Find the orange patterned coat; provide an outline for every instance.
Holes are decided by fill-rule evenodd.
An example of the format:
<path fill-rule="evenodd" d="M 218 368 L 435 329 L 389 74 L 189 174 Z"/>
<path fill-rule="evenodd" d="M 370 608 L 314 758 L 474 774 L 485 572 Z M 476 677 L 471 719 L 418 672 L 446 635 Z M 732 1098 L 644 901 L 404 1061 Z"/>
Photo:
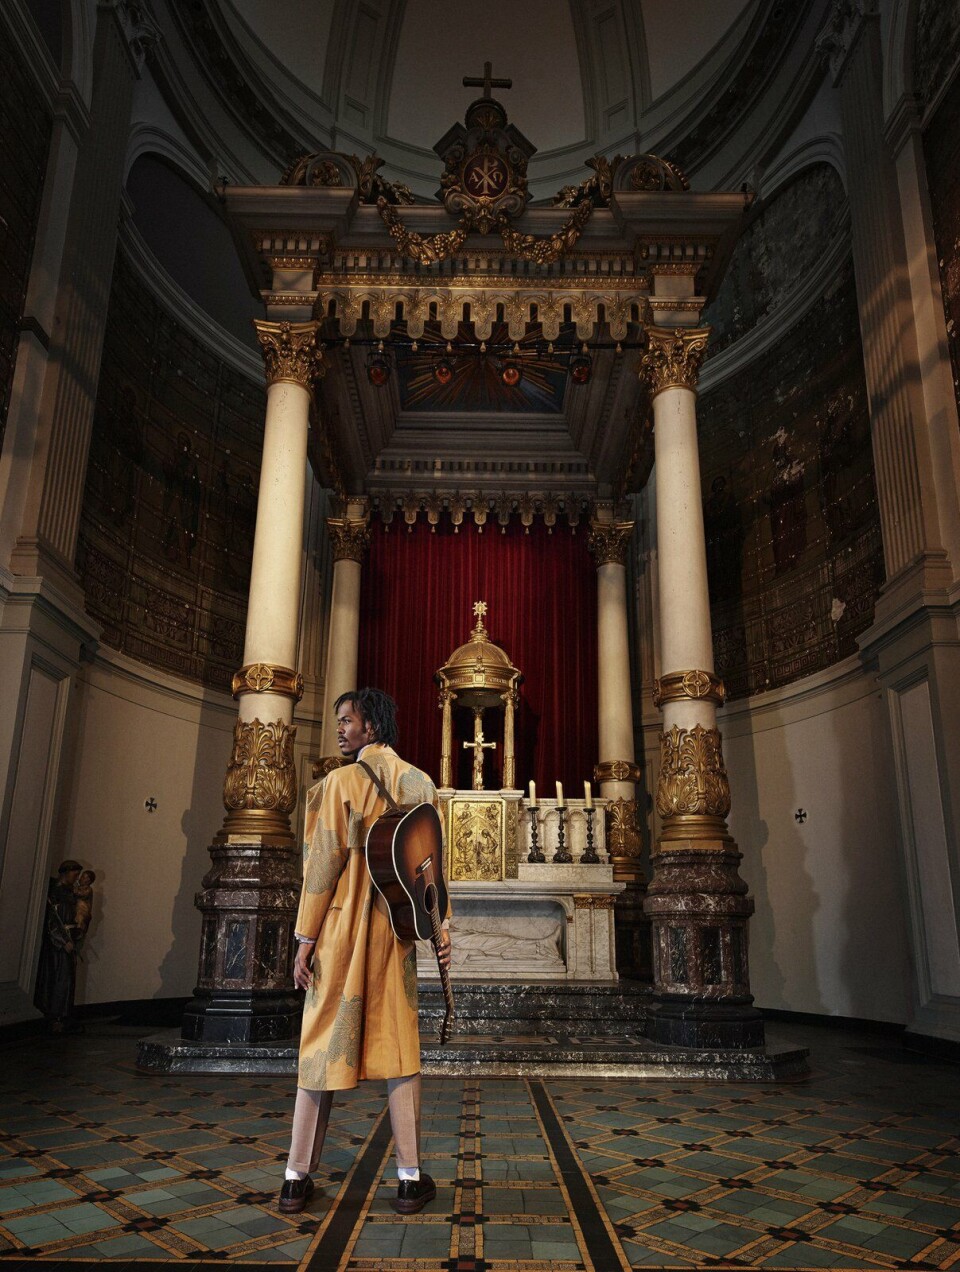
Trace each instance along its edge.
<path fill-rule="evenodd" d="M 313 978 L 305 999 L 299 1055 L 299 1086 L 313 1090 L 353 1089 L 359 1080 L 409 1076 L 420 1071 L 415 945 L 395 938 L 384 901 L 372 886 L 363 849 L 368 829 L 387 807 L 372 781 L 356 763 L 336 769 L 308 792 L 306 804 L 304 878 L 296 927 L 298 934 L 318 936 L 313 959 Z M 401 759 L 391 747 L 376 743 L 363 748 L 362 757 L 399 804 L 437 803 L 437 791 L 428 776 Z"/>

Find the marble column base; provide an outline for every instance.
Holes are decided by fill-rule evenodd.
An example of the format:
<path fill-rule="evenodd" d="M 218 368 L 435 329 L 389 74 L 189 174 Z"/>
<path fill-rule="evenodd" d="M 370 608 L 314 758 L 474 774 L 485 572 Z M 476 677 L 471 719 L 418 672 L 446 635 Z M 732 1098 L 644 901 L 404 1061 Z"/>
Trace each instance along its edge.
<path fill-rule="evenodd" d="M 292 991 L 234 990 L 219 988 L 207 990 L 198 988 L 184 1010 L 181 1033 L 184 1041 L 218 1045 L 227 1044 L 261 1045 L 299 1039 L 303 999 Z"/>
<path fill-rule="evenodd" d="M 748 1002 L 740 1004 L 727 1001 L 720 1003 L 659 996 L 647 1005 L 645 1035 L 654 1045 L 701 1049 L 754 1050 L 763 1048 L 765 1035 L 762 1013 Z"/>

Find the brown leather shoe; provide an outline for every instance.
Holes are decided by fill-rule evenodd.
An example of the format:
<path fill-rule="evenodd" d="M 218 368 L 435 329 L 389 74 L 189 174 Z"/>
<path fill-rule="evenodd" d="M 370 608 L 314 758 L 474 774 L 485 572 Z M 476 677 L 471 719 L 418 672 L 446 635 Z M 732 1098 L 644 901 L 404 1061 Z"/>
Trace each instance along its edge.
<path fill-rule="evenodd" d="M 281 1213 L 288 1214 L 298 1213 L 304 1209 L 314 1190 L 314 1184 L 310 1176 L 306 1175 L 302 1180 L 284 1180 L 278 1203 L 278 1208 Z"/>
<path fill-rule="evenodd" d="M 436 1184 L 429 1175 L 421 1174 L 419 1180 L 401 1180 L 398 1186 L 397 1197 L 390 1202 L 393 1209 L 401 1215 L 415 1214 L 428 1203 L 436 1198 Z"/>

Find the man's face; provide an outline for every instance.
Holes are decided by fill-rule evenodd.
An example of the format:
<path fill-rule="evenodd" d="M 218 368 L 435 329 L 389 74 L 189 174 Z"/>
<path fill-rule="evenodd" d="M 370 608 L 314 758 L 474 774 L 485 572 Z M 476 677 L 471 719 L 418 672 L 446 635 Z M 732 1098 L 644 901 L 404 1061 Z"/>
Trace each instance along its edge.
<path fill-rule="evenodd" d="M 366 745 L 376 740 L 369 725 L 364 722 L 352 701 L 348 700 L 342 704 L 339 710 L 337 720 L 338 744 L 343 756 L 353 756 Z"/>
<path fill-rule="evenodd" d="M 76 870 L 72 870 L 60 874 L 59 877 L 61 884 L 72 888 L 77 882 L 80 872 Z"/>

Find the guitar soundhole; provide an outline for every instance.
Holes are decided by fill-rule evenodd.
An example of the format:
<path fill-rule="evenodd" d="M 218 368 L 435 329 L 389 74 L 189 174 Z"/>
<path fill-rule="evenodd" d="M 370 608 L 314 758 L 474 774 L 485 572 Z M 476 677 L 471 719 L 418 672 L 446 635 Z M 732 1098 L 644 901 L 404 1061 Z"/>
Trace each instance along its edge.
<path fill-rule="evenodd" d="M 429 883 L 424 891 L 424 907 L 429 912 L 433 910 L 437 903 L 437 890 L 435 884 Z"/>

